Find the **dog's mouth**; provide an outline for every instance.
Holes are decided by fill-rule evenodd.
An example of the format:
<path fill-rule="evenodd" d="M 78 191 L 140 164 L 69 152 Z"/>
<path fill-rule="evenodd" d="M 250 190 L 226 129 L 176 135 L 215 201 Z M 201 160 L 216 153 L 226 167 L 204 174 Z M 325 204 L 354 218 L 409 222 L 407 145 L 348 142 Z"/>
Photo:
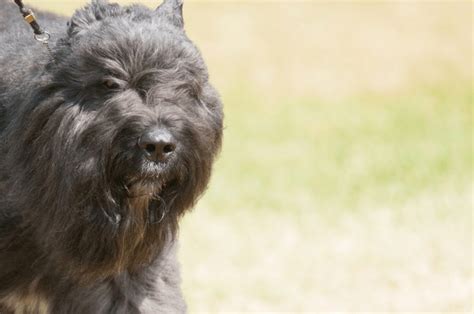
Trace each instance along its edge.
<path fill-rule="evenodd" d="M 160 176 L 153 175 L 135 178 L 128 183 L 126 187 L 126 192 L 125 199 L 127 211 L 124 215 L 146 215 L 147 217 L 148 223 L 153 224 L 159 223 L 163 221 L 170 210 L 176 196 L 175 192 L 179 184 L 179 180 L 173 177 L 167 178 Z"/>
<path fill-rule="evenodd" d="M 124 181 L 127 195 L 130 198 L 142 197 L 145 195 L 158 195 L 160 194 L 169 187 L 177 184 L 179 180 L 178 173 L 171 163 L 163 164 L 159 164 L 147 162 L 142 164 L 140 168 L 132 174 L 126 176 Z"/>

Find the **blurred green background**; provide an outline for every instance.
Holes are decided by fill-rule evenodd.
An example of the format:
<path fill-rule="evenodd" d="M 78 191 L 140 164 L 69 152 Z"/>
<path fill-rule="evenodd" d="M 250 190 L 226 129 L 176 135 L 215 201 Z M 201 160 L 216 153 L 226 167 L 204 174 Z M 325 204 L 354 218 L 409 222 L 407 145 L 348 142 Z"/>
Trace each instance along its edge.
<path fill-rule="evenodd" d="M 185 1 L 186 31 L 201 49 L 210 69 L 211 79 L 221 92 L 225 104 L 226 124 L 224 146 L 208 191 L 197 207 L 182 223 L 180 252 L 183 269 L 183 287 L 191 312 L 334 311 L 472 311 L 473 112 L 472 3 L 448 1 L 432 2 L 387 2 L 383 1 L 305 2 L 201 2 Z M 68 15 L 85 1 L 29 1 L 37 7 Z M 140 1 L 155 7 L 156 1 Z"/>

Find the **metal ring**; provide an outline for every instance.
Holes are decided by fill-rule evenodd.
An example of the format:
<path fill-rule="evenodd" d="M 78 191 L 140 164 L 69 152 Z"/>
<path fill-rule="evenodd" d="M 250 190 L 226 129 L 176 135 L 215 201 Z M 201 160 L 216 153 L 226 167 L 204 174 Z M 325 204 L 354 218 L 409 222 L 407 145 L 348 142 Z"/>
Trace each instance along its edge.
<path fill-rule="evenodd" d="M 161 216 L 159 220 L 156 220 L 150 217 L 149 219 L 149 223 L 152 224 L 152 225 L 161 223 L 164 219 L 166 215 L 167 211 L 163 210 L 161 214 Z"/>
<path fill-rule="evenodd" d="M 166 216 L 167 211 L 163 210 L 161 218 L 156 222 L 154 223 L 160 223 L 164 220 L 165 214 Z"/>
<path fill-rule="evenodd" d="M 35 34 L 34 36 L 35 40 L 36 40 L 42 43 L 48 43 L 49 40 L 51 36 L 50 33 L 49 33 L 45 31 L 41 34 Z"/>

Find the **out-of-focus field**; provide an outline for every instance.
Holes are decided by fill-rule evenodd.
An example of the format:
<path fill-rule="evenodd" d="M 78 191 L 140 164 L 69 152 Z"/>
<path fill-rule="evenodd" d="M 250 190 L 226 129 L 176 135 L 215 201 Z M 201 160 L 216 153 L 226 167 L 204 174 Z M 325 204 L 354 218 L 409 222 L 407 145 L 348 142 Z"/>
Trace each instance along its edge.
<path fill-rule="evenodd" d="M 472 239 L 473 179 L 472 2 L 355 2 L 190 2 L 185 4 L 186 26 L 189 35 L 200 47 L 209 65 L 212 80 L 221 92 L 225 104 L 226 124 L 224 147 L 207 194 L 182 224 L 180 253 L 183 266 L 183 287 L 191 312 L 334 311 L 427 311 L 472 312 Z M 68 13 L 84 1 L 44 1 L 35 1 L 37 7 Z"/>

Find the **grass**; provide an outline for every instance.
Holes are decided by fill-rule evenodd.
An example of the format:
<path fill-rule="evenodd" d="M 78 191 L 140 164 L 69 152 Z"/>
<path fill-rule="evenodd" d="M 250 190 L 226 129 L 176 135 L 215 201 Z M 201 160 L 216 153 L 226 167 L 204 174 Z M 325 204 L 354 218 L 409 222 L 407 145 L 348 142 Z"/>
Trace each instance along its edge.
<path fill-rule="evenodd" d="M 472 296 L 471 239 L 472 226 L 471 221 L 472 201 L 471 95 L 467 86 L 460 92 L 429 90 L 411 92 L 391 98 L 372 95 L 352 98 L 346 102 L 337 103 L 309 100 L 271 104 L 271 110 L 233 95 L 229 104 L 225 147 L 210 190 L 193 215 L 186 218 L 183 228 L 183 250 L 185 287 L 194 310 L 199 311 L 398 311 L 469 311 Z"/>
<path fill-rule="evenodd" d="M 223 94 L 226 116 L 225 144 L 208 191 L 195 210 L 182 223 L 180 252 L 183 265 L 183 287 L 191 312 L 261 312 L 265 311 L 314 312 L 329 311 L 472 312 L 472 237 L 473 173 L 472 8 L 469 2 L 330 2 L 298 3 L 282 2 L 248 3 L 191 2 L 186 4 L 186 24 L 190 37 L 197 42 L 208 62 L 212 79 Z M 81 2 L 36 1 L 36 6 L 68 14 Z"/>

